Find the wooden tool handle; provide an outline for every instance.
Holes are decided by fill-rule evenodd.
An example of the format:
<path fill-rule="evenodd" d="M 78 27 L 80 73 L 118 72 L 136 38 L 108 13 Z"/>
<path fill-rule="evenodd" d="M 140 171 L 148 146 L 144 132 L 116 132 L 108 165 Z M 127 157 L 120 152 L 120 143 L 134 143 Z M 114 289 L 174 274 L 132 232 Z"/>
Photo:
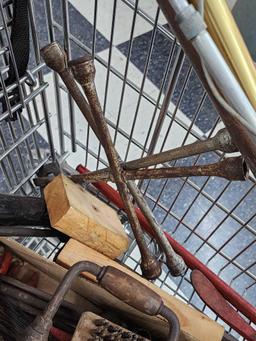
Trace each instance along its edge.
<path fill-rule="evenodd" d="M 102 274 L 98 280 L 101 286 L 116 297 L 122 301 L 137 309 L 142 312 L 152 316 L 157 315 L 160 309 L 163 304 L 162 298 L 156 293 L 146 286 L 134 278 L 123 272 L 111 266 L 107 266 Z"/>

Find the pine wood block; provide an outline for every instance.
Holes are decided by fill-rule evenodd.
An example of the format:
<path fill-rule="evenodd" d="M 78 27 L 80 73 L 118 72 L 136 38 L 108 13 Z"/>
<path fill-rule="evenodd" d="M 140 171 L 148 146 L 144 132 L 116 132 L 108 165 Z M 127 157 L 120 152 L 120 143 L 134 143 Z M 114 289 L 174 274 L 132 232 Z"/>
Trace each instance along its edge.
<path fill-rule="evenodd" d="M 150 288 L 155 292 L 161 296 L 165 304 L 166 305 L 175 312 L 180 321 L 181 333 L 180 341 L 183 340 L 221 341 L 224 334 L 224 328 L 217 323 L 201 313 L 175 297 L 170 295 L 158 287 L 122 265 L 121 264 L 109 259 L 103 255 L 72 239 L 71 238 L 61 251 L 57 258 L 58 263 L 68 268 L 80 261 L 84 260 L 93 262 L 101 266 L 112 266 L 128 274 Z M 83 273 L 84 276 L 93 281 L 97 281 L 93 275 L 87 273 Z"/>
<path fill-rule="evenodd" d="M 111 258 L 116 258 L 126 251 L 128 247 L 128 238 L 119 219 L 117 214 L 113 209 L 85 190 L 80 185 L 76 184 L 68 178 L 63 175 L 58 175 L 52 182 L 48 184 L 44 190 L 44 194 L 50 220 L 52 226 L 58 230 L 96 250 Z"/>

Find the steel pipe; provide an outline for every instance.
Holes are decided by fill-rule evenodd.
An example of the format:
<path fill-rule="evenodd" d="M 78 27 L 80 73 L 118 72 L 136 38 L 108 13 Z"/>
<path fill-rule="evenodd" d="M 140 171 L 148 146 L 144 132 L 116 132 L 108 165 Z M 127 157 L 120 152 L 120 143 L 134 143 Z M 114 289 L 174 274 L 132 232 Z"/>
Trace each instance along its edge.
<path fill-rule="evenodd" d="M 233 106 L 244 119 L 256 130 L 255 110 L 251 104 L 236 78 L 209 33 L 206 29 L 206 25 L 202 17 L 192 4 L 190 4 L 185 0 L 170 0 L 169 2 L 173 7 L 176 13 L 175 19 L 181 30 L 188 40 L 190 40 L 207 69 L 229 104 Z"/>

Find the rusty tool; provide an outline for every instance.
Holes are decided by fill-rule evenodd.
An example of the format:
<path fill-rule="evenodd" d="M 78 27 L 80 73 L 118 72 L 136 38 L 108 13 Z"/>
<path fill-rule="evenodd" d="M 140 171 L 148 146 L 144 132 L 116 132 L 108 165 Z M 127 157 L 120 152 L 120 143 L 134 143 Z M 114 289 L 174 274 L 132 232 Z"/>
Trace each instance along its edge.
<path fill-rule="evenodd" d="M 79 262 L 72 266 L 66 274 L 62 282 L 57 289 L 47 307 L 42 314 L 38 315 L 31 325 L 28 327 L 20 337 L 19 341 L 44 341 L 48 340 L 49 331 L 52 325 L 52 320 L 58 310 L 60 305 L 63 300 L 65 295 L 70 288 L 73 280 L 82 272 L 88 272 L 92 274 L 97 278 L 99 285 L 118 298 L 138 310 L 144 313 L 152 316 L 159 315 L 163 316 L 169 322 L 170 328 L 167 340 L 170 341 L 176 341 L 179 339 L 180 331 L 179 321 L 174 313 L 167 307 L 164 304 L 161 297 L 146 286 L 123 272 L 110 266 L 106 267 L 101 267 L 91 262 L 83 261 L 84 262 Z"/>
<path fill-rule="evenodd" d="M 26 293 L 25 293 L 18 289 L 13 287 L 6 284 L 0 283 L 0 292 L 2 297 L 6 298 L 15 305 L 25 312 L 31 315 L 36 316 L 42 312 L 45 308 L 48 302 L 46 302 Z M 73 332 L 77 323 L 79 319 L 79 315 L 73 315 L 73 311 L 66 310 L 61 307 L 54 318 L 54 325 L 55 325 L 68 332 Z"/>
<path fill-rule="evenodd" d="M 197 293 L 203 301 L 209 307 L 224 321 L 240 334 L 248 340 L 252 341 L 256 341 L 256 330 L 251 327 L 237 312 L 225 299 L 221 294 L 204 274 L 198 270 L 193 270 L 191 274 L 191 279 L 193 286 Z"/>
<path fill-rule="evenodd" d="M 122 197 L 125 206 L 125 210 L 127 214 L 141 253 L 141 268 L 144 276 L 149 279 L 156 279 L 161 273 L 161 266 L 159 262 L 148 249 L 144 238 L 143 233 L 138 221 L 127 186 L 122 175 L 122 170 L 119 163 L 118 156 L 113 145 L 108 129 L 97 98 L 97 93 L 93 92 L 93 88 L 88 85 L 88 91 L 92 91 L 91 98 L 92 100 L 90 104 L 92 108 L 92 113 L 86 100 L 75 82 L 73 74 L 67 65 L 67 57 L 60 45 L 55 42 L 45 47 L 41 50 L 42 55 L 46 64 L 59 74 L 66 86 L 98 138 L 103 145 L 111 167 L 113 171 L 119 192 Z M 91 78 L 88 84 L 92 84 L 94 74 L 93 74 L 89 64 L 89 75 Z"/>
<path fill-rule="evenodd" d="M 247 179 L 248 175 L 248 169 L 246 164 L 243 158 L 241 156 L 237 157 L 233 157 L 227 158 L 221 161 L 211 164 L 203 165 L 199 165 L 184 167 L 171 167 L 151 169 L 125 170 L 122 172 L 127 179 L 137 180 L 138 179 L 149 179 L 172 178 L 180 177 L 197 176 L 216 176 L 225 178 L 229 180 L 236 181 L 242 181 Z M 73 175 L 69 177 L 75 182 L 81 183 L 84 181 L 88 182 L 107 181 L 115 181 L 110 171 L 108 170 L 106 171 L 92 172 L 87 174 L 81 175 Z"/>
<path fill-rule="evenodd" d="M 147 156 L 146 157 L 130 161 L 124 164 L 124 169 L 130 169 L 145 168 L 151 166 L 168 162 L 175 160 L 192 156 L 212 151 L 218 150 L 227 153 L 232 153 L 238 151 L 237 147 L 235 146 L 227 129 L 223 128 L 216 133 L 216 135 L 209 139 L 197 141 L 193 143 L 155 154 Z"/>
<path fill-rule="evenodd" d="M 156 220 L 146 201 L 133 181 L 125 181 L 127 180 L 121 167 L 120 158 L 115 149 L 112 143 L 110 135 L 108 132 L 108 128 L 101 109 L 94 81 L 95 77 L 95 68 L 93 60 L 89 55 L 83 58 L 69 62 L 69 65 L 72 69 L 75 78 L 82 87 L 91 107 L 93 114 L 94 112 L 95 117 L 100 116 L 101 118 L 103 130 L 109 134 L 108 140 L 103 141 L 103 145 L 108 144 L 113 153 L 114 161 L 116 162 L 118 171 L 126 188 L 125 193 L 128 188 L 137 204 L 141 209 L 150 223 L 156 234 L 156 238 L 166 257 L 166 263 L 169 268 L 172 275 L 177 277 L 185 273 L 186 266 L 182 258 L 176 254 L 170 245 L 167 241 L 163 232 Z M 143 235 L 136 217 L 136 223 L 139 227 L 141 237 Z M 118 181 L 114 172 L 113 176 L 114 180 Z M 113 164 L 111 168 L 113 171 Z M 143 253 L 142 258 L 143 260 Z"/>
<path fill-rule="evenodd" d="M 142 168 L 146 168 L 152 166 L 165 163 L 179 159 L 196 155 L 207 152 L 218 150 L 227 153 L 232 153 L 238 150 L 233 142 L 229 133 L 227 129 L 224 128 L 217 132 L 215 136 L 209 139 L 201 141 L 197 141 L 193 143 L 180 147 L 144 157 L 123 163 L 123 168 L 126 170 L 130 170 Z M 111 169 L 105 168 L 98 171 L 91 172 L 92 175 L 98 176 L 102 174 L 106 174 Z"/>
<path fill-rule="evenodd" d="M 48 302 L 32 294 L 14 286 L 4 282 L 0 280 L 0 291 L 1 295 L 8 296 L 16 300 L 24 303 L 34 308 L 41 310 L 43 310 L 46 306 L 51 297 L 49 294 L 48 298 Z M 81 313 L 80 311 L 80 314 L 76 311 L 75 306 L 67 302 L 66 301 L 66 308 L 62 306 L 58 313 L 59 313 L 60 317 L 67 318 L 68 318 L 73 321 L 77 322 Z M 68 305 L 69 308 L 67 308 Z"/>
<path fill-rule="evenodd" d="M 47 66 L 59 74 L 59 75 L 63 81 L 80 110 L 99 139 L 100 140 L 97 127 L 94 120 L 89 106 L 87 102 L 74 79 L 72 72 L 68 67 L 67 62 L 67 57 L 65 52 L 60 45 L 56 42 L 52 42 L 52 43 L 48 45 L 41 49 L 41 54 Z"/>
<path fill-rule="evenodd" d="M 137 218 L 129 191 L 130 184 L 127 185 L 120 162 L 119 156 L 116 151 L 107 126 L 98 97 L 94 81 L 95 77 L 95 67 L 91 56 L 87 56 L 70 62 L 69 65 L 73 71 L 74 77 L 82 87 L 86 95 L 94 117 L 95 122 L 97 122 L 98 131 L 101 137 L 101 142 L 105 150 L 113 175 L 116 184 L 125 206 L 125 210 L 127 214 L 141 253 L 142 262 L 141 265 L 142 272 L 145 277 L 149 279 L 157 278 L 161 273 L 161 268 L 160 264 L 156 259 L 149 251 L 146 244 L 141 227 Z"/>

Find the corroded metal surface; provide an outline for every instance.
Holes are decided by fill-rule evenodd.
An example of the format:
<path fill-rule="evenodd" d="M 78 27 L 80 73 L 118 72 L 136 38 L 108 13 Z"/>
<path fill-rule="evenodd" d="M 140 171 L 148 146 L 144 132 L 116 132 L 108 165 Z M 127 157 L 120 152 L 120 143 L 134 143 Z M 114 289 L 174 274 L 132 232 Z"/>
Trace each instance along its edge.
<path fill-rule="evenodd" d="M 93 60 L 86 57 L 70 62 L 69 65 L 72 69 L 75 78 L 83 88 L 91 107 L 95 122 L 97 122 L 98 135 L 107 155 L 110 167 L 116 184 L 124 203 L 125 209 L 127 214 L 140 250 L 142 259 L 141 266 L 142 272 L 145 277 L 149 279 L 156 279 L 161 273 L 161 265 L 149 250 L 146 244 L 143 233 L 136 215 L 132 201 L 132 197 L 129 190 L 118 155 L 113 144 L 101 107 L 98 97 L 94 81 L 95 77 L 95 69 Z M 131 183 L 130 186 L 134 186 Z"/>
<path fill-rule="evenodd" d="M 205 165 L 200 165 L 185 167 L 173 167 L 163 168 L 149 169 L 127 170 L 123 171 L 123 173 L 127 179 L 137 180 L 138 179 L 149 179 L 172 178 L 194 176 L 214 176 L 226 178 L 226 179 L 236 181 L 242 181 L 247 179 L 248 175 L 248 169 L 245 162 L 243 158 L 239 156 L 240 157 L 230 157 L 216 163 Z M 114 179 L 110 171 L 106 170 L 105 171 L 91 172 L 87 174 L 81 175 L 75 175 L 71 176 L 72 180 L 76 182 L 81 182 L 114 181 Z"/>
<path fill-rule="evenodd" d="M 125 198 L 129 198 L 129 191 L 151 225 L 156 234 L 158 243 L 166 256 L 168 266 L 173 276 L 179 276 L 185 273 L 186 266 L 182 258 L 176 254 L 168 242 L 161 228 L 158 224 L 146 201 L 141 194 L 134 182 L 128 181 L 122 167 L 119 156 L 116 151 L 112 142 L 105 119 L 102 112 L 94 82 L 95 74 L 95 68 L 92 60 L 89 60 L 87 56 L 71 62 L 69 64 L 73 71 L 75 79 L 81 84 L 87 97 L 92 109 L 92 112 L 99 118 L 103 128 L 105 129 L 100 134 L 107 133 L 109 138 L 102 141 L 104 148 L 106 144 L 110 148 L 106 154 L 113 153 L 112 158 L 113 162 L 110 166 L 113 174 L 113 178 L 117 184 L 121 185 L 121 194 L 125 194 Z M 127 209 L 132 215 L 132 221 L 130 220 L 133 227 L 133 230 L 141 252 L 142 258 L 141 266 L 143 275 L 147 278 L 151 279 L 160 275 L 160 265 L 144 246 L 145 245 L 142 231 L 134 211 L 133 203 L 131 201 L 127 202 L 123 199 Z M 117 169 L 112 169 L 114 165 Z"/>

